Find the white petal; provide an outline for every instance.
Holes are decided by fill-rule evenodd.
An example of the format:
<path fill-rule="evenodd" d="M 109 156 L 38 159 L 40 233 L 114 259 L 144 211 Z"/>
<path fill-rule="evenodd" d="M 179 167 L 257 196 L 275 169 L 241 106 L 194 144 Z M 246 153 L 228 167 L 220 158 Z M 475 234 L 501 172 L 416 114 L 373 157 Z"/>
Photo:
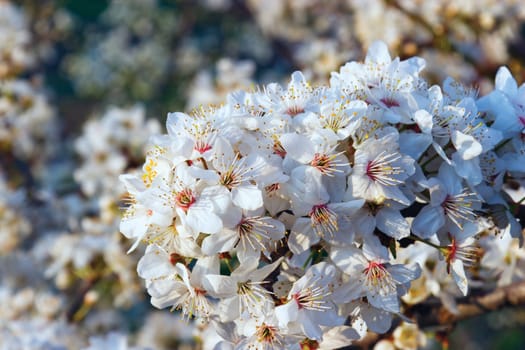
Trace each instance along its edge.
<path fill-rule="evenodd" d="M 410 226 L 406 219 L 401 215 L 400 211 L 392 208 L 384 207 L 377 213 L 376 218 L 377 227 L 385 234 L 396 239 L 400 239 L 406 237 L 410 235 Z"/>
<path fill-rule="evenodd" d="M 231 203 L 231 197 L 230 193 L 226 187 L 222 186 L 210 186 L 212 187 L 207 187 L 203 189 L 200 196 L 200 200 L 199 205 L 206 206 L 210 205 L 210 202 L 214 206 L 216 211 L 220 213 L 224 212 L 228 208 Z"/>
<path fill-rule="evenodd" d="M 241 264 L 245 264 L 249 261 L 253 261 L 254 260 L 258 262 L 260 258 L 261 252 L 260 248 L 255 246 L 253 247 L 248 244 L 249 245 L 246 245 L 245 249 L 238 249 L 237 252 L 237 256 Z M 263 252 L 268 259 L 270 255 L 268 251 L 263 250 Z"/>
<path fill-rule="evenodd" d="M 150 295 L 154 298 L 162 298 L 165 296 L 172 298 L 175 298 L 185 291 L 184 283 L 177 282 L 172 279 L 156 279 L 148 282 L 147 285 L 147 290 Z"/>
<path fill-rule="evenodd" d="M 204 276 L 209 275 L 220 275 L 220 261 L 218 255 L 214 255 L 212 256 L 200 257 L 197 261 L 192 270 L 190 275 L 187 268 L 184 269 L 184 272 L 188 273 L 192 285 L 199 285 Z M 176 264 L 180 267 L 185 266 L 180 263 Z"/>
<path fill-rule="evenodd" d="M 303 200 L 308 203 L 315 204 L 326 203 L 330 198 L 329 194 L 323 184 L 322 178 L 323 178 L 322 174 L 314 168 L 309 166 L 296 168 L 292 173 L 292 177 L 296 175 L 298 172 L 302 172 L 298 169 L 304 169 L 304 187 Z"/>
<path fill-rule="evenodd" d="M 387 64 L 391 62 L 391 57 L 389 53 L 388 48 L 384 42 L 380 41 L 374 41 L 368 49 L 366 57 L 365 62 L 380 64 Z"/>
<path fill-rule="evenodd" d="M 300 317 L 302 318 L 298 321 L 301 322 L 302 327 L 301 327 L 305 335 L 310 339 L 317 340 L 321 340 L 322 338 L 322 332 L 318 322 L 315 322 L 308 317 Z"/>
<path fill-rule="evenodd" d="M 381 189 L 385 198 L 388 198 L 405 205 L 409 205 L 412 203 L 411 202 L 404 194 L 399 187 L 395 186 L 381 186 Z"/>
<path fill-rule="evenodd" d="M 152 214 L 150 218 L 150 223 L 161 227 L 167 227 L 171 225 L 174 217 L 172 208 L 166 207 L 161 209 L 163 210 L 154 209 Z"/>
<path fill-rule="evenodd" d="M 358 232 L 364 236 L 371 235 L 374 230 L 376 226 L 376 217 L 371 214 L 369 210 L 364 209 L 359 211 L 355 217 L 352 217 L 352 223 L 355 227 L 356 232 Z"/>
<path fill-rule="evenodd" d="M 516 81 L 513 77 L 508 68 L 503 66 L 498 69 L 496 76 L 495 83 L 496 89 L 504 92 L 510 97 L 516 96 L 518 90 Z"/>
<path fill-rule="evenodd" d="M 299 218 L 296 222 L 292 228 L 288 241 L 288 245 L 291 251 L 295 254 L 300 254 L 309 249 L 313 245 L 317 243 L 320 239 L 318 235 L 314 232 L 311 226 L 311 220 L 307 218 Z"/>
<path fill-rule="evenodd" d="M 361 315 L 370 330 L 377 333 L 382 334 L 386 332 L 390 329 L 392 321 L 392 314 L 388 312 L 383 311 L 383 310 L 372 307 L 361 307 Z"/>
<path fill-rule="evenodd" d="M 168 133 L 169 134 L 173 136 L 181 136 L 177 134 L 181 128 L 180 129 L 181 124 L 185 121 L 184 120 L 191 118 L 189 116 L 183 113 L 179 112 L 175 112 L 171 113 L 168 113 L 167 117 L 166 126 Z"/>
<path fill-rule="evenodd" d="M 450 159 L 448 157 L 443 149 L 438 143 L 434 142 L 433 141 L 432 145 L 437 154 L 448 164 L 450 165 L 451 163 Z"/>
<path fill-rule="evenodd" d="M 437 232 L 445 223 L 444 211 L 442 207 L 435 207 L 428 205 L 422 208 L 422 209 L 415 218 L 412 223 L 412 232 L 416 235 L 422 238 L 429 238 Z"/>
<path fill-rule="evenodd" d="M 211 212 L 204 210 L 199 210 L 190 208 L 185 218 L 185 223 L 190 227 L 197 233 L 206 233 L 213 234 L 219 232 L 223 228 L 223 224 L 221 219 L 215 214 Z"/>
<path fill-rule="evenodd" d="M 336 326 L 331 328 L 323 334 L 323 340 L 320 344 L 320 349 L 336 349 L 344 347 L 349 345 L 352 341 L 360 338 L 360 336 L 354 328 L 347 326 Z"/>
<path fill-rule="evenodd" d="M 290 301 L 275 308 L 275 315 L 279 323 L 279 327 L 287 327 L 288 323 L 297 320 L 298 316 L 298 307 L 297 303 L 293 300 Z"/>
<path fill-rule="evenodd" d="M 473 137 L 456 130 L 454 130 L 451 135 L 451 139 L 456 149 L 461 156 L 465 160 L 469 160 L 480 155 L 483 149 L 480 143 Z"/>
<path fill-rule="evenodd" d="M 203 240 L 202 245 L 202 252 L 207 255 L 210 255 L 222 252 L 228 252 L 233 249 L 235 244 L 238 239 L 238 235 L 236 231 L 230 230 L 223 230 L 223 231 L 210 235 Z"/>
<path fill-rule="evenodd" d="M 294 71 L 291 76 L 291 80 L 289 84 L 291 86 L 296 86 L 301 87 L 307 82 L 302 72 L 300 71 Z"/>
<path fill-rule="evenodd" d="M 293 133 L 289 133 L 281 135 L 280 140 L 283 147 L 286 151 L 288 156 L 303 164 L 310 162 L 313 158 L 315 151 L 314 147 L 310 139 L 306 136 Z"/>
<path fill-rule="evenodd" d="M 237 289 L 237 285 L 236 281 L 232 278 L 228 276 L 214 275 L 204 275 L 203 278 L 203 286 L 210 295 L 217 298 L 225 298 L 230 297 L 236 295 Z"/>
<path fill-rule="evenodd" d="M 456 172 L 453 167 L 443 163 L 440 167 L 438 175 L 439 179 L 444 186 L 445 190 L 447 194 L 457 194 L 462 192 L 463 186 L 461 179 L 458 176 Z"/>
<path fill-rule="evenodd" d="M 407 284 L 416 279 L 420 276 L 421 272 L 421 268 L 416 264 L 410 267 L 400 264 L 396 264 L 398 265 L 393 265 L 388 267 L 387 269 L 390 273 L 393 279 L 399 284 Z"/>
<path fill-rule="evenodd" d="M 399 144 L 401 153 L 405 154 L 409 156 L 414 159 L 419 159 L 422 155 L 432 143 L 432 136 L 428 134 L 414 133 L 401 133 L 399 137 Z"/>
<path fill-rule="evenodd" d="M 391 312 L 395 313 L 399 313 L 400 309 L 399 308 L 399 300 L 396 292 L 384 295 L 379 294 L 374 292 L 375 293 L 367 293 L 367 298 L 370 304 L 375 307 Z"/>
<path fill-rule="evenodd" d="M 119 180 L 125 185 L 127 191 L 133 194 L 147 190 L 146 189 L 146 187 L 143 181 L 134 175 L 130 174 L 123 174 L 119 176 Z"/>
<path fill-rule="evenodd" d="M 356 199 L 358 200 L 354 200 L 340 203 L 334 203 L 329 205 L 329 208 L 333 210 L 339 214 L 339 213 L 344 216 L 351 215 L 355 213 L 360 209 L 361 209 L 365 202 L 364 199 Z"/>
<path fill-rule="evenodd" d="M 337 303 L 347 303 L 362 298 L 366 293 L 366 291 L 363 282 L 354 281 L 350 281 L 350 282 L 342 285 L 337 288 L 332 295 L 332 299 Z"/>
<path fill-rule="evenodd" d="M 281 264 L 282 258 L 281 258 L 270 264 L 265 266 L 255 271 L 250 274 L 250 279 L 253 281 L 261 281 L 263 280 Z"/>
<path fill-rule="evenodd" d="M 152 279 L 163 276 L 167 276 L 175 274 L 175 269 L 171 264 L 169 259 L 169 255 L 161 248 L 151 244 L 148 248 L 148 252 L 140 259 L 137 266 L 137 270 L 138 274 L 141 278 L 148 279 Z"/>
<path fill-rule="evenodd" d="M 159 309 L 163 309 L 165 308 L 173 305 L 176 299 L 177 298 L 171 295 L 165 295 L 167 296 L 159 297 L 151 297 L 151 304 L 155 307 Z"/>
<path fill-rule="evenodd" d="M 448 193 L 457 193 L 455 192 L 449 192 L 445 186 L 440 180 L 442 176 L 439 178 L 435 177 L 431 178 L 427 181 L 426 185 L 429 190 L 431 199 L 430 201 L 430 205 L 435 207 L 440 206 L 446 200 Z M 452 180 L 459 182 L 459 178 L 453 172 L 452 178 L 446 178 L 449 182 Z"/>
<path fill-rule="evenodd" d="M 449 232 L 455 237 L 457 242 L 463 242 L 469 238 L 477 234 L 480 230 L 480 228 L 476 223 L 472 222 L 466 222 L 461 229 L 458 226 L 454 225 L 451 226 Z"/>
<path fill-rule="evenodd" d="M 222 344 L 215 347 L 214 346 L 214 350 L 233 350 L 233 343 L 237 341 L 236 337 L 237 333 L 236 327 L 235 323 L 231 322 L 218 322 L 212 321 L 212 327 L 217 333 L 220 337 L 226 340 L 226 342 L 221 342 L 224 344 L 228 344 L 228 346 L 222 345 Z"/>
<path fill-rule="evenodd" d="M 433 125 L 433 118 L 431 114 L 428 111 L 424 110 L 417 110 L 414 115 L 414 119 L 416 122 L 419 128 L 423 133 L 427 134 L 431 133 Z"/>
<path fill-rule="evenodd" d="M 141 240 L 139 237 L 138 239 L 136 239 L 134 243 L 132 245 L 128 250 L 126 253 L 129 254 L 135 250 L 138 246 L 140 244 Z M 83 266 L 85 265 L 80 265 Z"/>
<path fill-rule="evenodd" d="M 451 272 L 455 282 L 464 296 L 466 296 L 468 292 L 468 281 L 465 274 L 463 262 L 459 259 L 456 259 L 452 262 L 451 267 Z"/>
<path fill-rule="evenodd" d="M 145 234 L 149 226 L 149 222 L 145 220 L 145 216 L 129 216 L 123 218 L 120 223 L 119 228 L 120 232 L 128 238 L 136 238 L 141 239 Z"/>
<path fill-rule="evenodd" d="M 460 157 L 457 152 L 452 155 L 452 159 L 454 164 L 454 169 L 458 175 L 466 180 L 470 184 L 474 186 L 480 184 L 483 178 L 480 165 L 479 158 L 474 158 L 469 160 L 465 160 Z"/>
<path fill-rule="evenodd" d="M 225 167 L 228 167 L 234 161 L 236 156 L 230 143 L 224 138 L 220 137 L 215 142 L 214 146 L 216 154 L 221 156 L 214 159 L 213 163 L 216 169 L 222 171 L 226 170 Z"/>
<path fill-rule="evenodd" d="M 357 317 L 352 321 L 351 326 L 357 331 L 360 336 L 360 338 L 363 338 L 367 333 L 367 326 L 365 321 L 358 315 L 358 317 Z"/>
<path fill-rule="evenodd" d="M 232 202 L 239 207 L 248 210 L 255 210 L 263 206 L 263 200 L 262 193 L 258 187 L 254 185 L 244 185 L 242 186 L 233 188 L 231 194 L 232 198 Z"/>
<path fill-rule="evenodd" d="M 361 272 L 368 262 L 361 252 L 361 250 L 353 247 L 333 247 L 331 250 L 329 255 L 332 261 L 344 272 L 350 275 L 354 274 L 357 270 Z"/>

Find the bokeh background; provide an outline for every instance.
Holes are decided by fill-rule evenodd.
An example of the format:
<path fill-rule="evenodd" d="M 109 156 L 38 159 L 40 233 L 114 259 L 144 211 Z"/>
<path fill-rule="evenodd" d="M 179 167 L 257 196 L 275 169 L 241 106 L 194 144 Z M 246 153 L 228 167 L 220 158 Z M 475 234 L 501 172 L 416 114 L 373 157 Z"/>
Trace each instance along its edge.
<path fill-rule="evenodd" d="M 214 338 L 201 326 L 181 321 L 176 313 L 152 310 L 134 268 L 140 253 L 125 254 L 130 245 L 117 231 L 124 192 L 117 175 L 142 167 L 148 136 L 162 132 L 167 112 L 184 111 L 224 102 L 227 93 L 237 89 L 254 89 L 270 82 L 286 83 L 292 71 L 301 69 L 314 86 L 327 83 L 331 73 L 349 60 L 362 60 L 370 43 L 379 38 L 387 43 L 393 57 L 422 56 L 428 63 L 423 75 L 429 82 L 440 84 L 448 75 L 483 93 L 492 89 L 495 73 L 501 65 L 507 65 L 520 85 L 525 79 L 525 2 L 518 0 L 350 0 L 332 1 L 310 0 L 88 0 L 0 0 L 0 349 L 54 349 L 150 347 L 156 349 L 206 348 L 206 341 Z M 457 325 L 451 332 L 430 331 L 427 348 L 440 348 L 448 342 L 451 349 L 525 349 L 525 309 L 504 309 Z M 517 247 L 511 246 L 519 260 L 524 258 Z"/>

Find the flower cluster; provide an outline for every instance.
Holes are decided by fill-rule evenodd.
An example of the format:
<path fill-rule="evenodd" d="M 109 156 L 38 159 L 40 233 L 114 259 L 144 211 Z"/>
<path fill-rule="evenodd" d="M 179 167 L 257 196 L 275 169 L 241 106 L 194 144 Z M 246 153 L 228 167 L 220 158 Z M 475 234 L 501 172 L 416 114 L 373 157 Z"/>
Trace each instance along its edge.
<path fill-rule="evenodd" d="M 42 91 L 42 80 L 28 72 L 36 60 L 30 49 L 31 39 L 31 34 L 28 22 L 23 11 L 9 2 L 0 2 L 0 150 L 17 159 L 21 160 L 30 166 L 36 167 L 41 166 L 44 160 L 51 152 L 51 140 L 54 135 L 55 125 L 54 126 L 55 111 L 50 105 L 46 96 Z M 13 169 L 21 167 L 9 164 Z M 17 172 L 13 170 L 9 172 Z"/>
<path fill-rule="evenodd" d="M 116 306 L 129 304 L 136 300 L 139 289 L 136 275 L 131 272 L 136 260 L 134 256 L 126 255 L 119 238 L 118 227 L 119 218 L 118 203 L 126 191 L 118 181 L 118 173 L 125 171 L 137 171 L 133 168 L 144 160 L 145 145 L 149 136 L 159 132 L 160 126 L 156 120 L 145 120 L 144 108 L 138 105 L 131 108 L 110 107 L 100 118 L 93 118 L 85 124 L 84 132 L 76 141 L 76 148 L 83 161 L 74 174 L 87 201 L 77 203 L 77 214 L 71 213 L 69 221 L 78 220 L 75 224 L 70 224 L 72 233 L 66 232 L 56 235 L 52 239 L 40 242 L 38 250 L 44 253 L 37 256 L 48 263 L 45 273 L 48 278 L 53 277 L 57 286 L 61 289 L 71 288 L 78 277 L 95 279 L 100 279 L 112 273 L 119 278 L 112 287 L 112 301 Z"/>
<path fill-rule="evenodd" d="M 137 105 L 130 108 L 109 107 L 101 118 L 92 118 L 85 123 L 83 135 L 76 139 L 75 146 L 77 153 L 81 156 L 83 163 L 74 173 L 74 177 L 81 186 L 84 193 L 88 196 L 110 196 L 114 198 L 122 195 L 123 189 L 115 178 L 126 169 L 133 167 L 134 163 L 143 162 L 144 156 L 144 147 L 150 135 L 160 132 L 160 124 L 155 120 L 145 120 L 145 111 L 142 106 Z"/>
<path fill-rule="evenodd" d="M 449 0 L 429 0 L 419 6 L 404 0 L 356 0 L 341 2 L 282 0 L 269 4 L 265 1 L 201 0 L 195 3 L 158 0 L 120 0 L 85 2 L 0 0 L 0 175 L 0 349 L 232 349 L 256 348 L 329 349 L 369 343 L 370 335 L 358 342 L 368 330 L 381 333 L 374 349 L 414 349 L 447 336 L 428 332 L 434 321 L 420 311 L 431 309 L 461 320 L 465 294 L 479 295 L 519 291 L 525 278 L 525 251 L 520 245 L 519 218 L 524 216 L 525 181 L 522 168 L 523 90 L 510 76 L 523 77 L 523 34 L 519 31 L 525 7 L 514 0 L 466 2 L 461 7 Z M 490 328 L 507 327 L 523 321 L 519 310 L 508 309 L 490 314 Z M 380 37 L 396 57 L 420 56 L 424 59 L 394 60 L 380 44 L 373 45 L 366 62 L 339 66 L 356 57 Z M 152 114 L 184 108 L 190 114 L 172 114 L 166 136 Z M 272 84 L 253 90 L 255 83 L 283 82 L 292 70 L 300 70 L 288 85 Z M 440 87 L 430 87 L 448 76 L 479 88 L 480 94 L 449 79 Z M 132 255 L 125 252 L 133 245 L 119 231 L 122 209 L 127 211 L 121 229 L 137 243 Z M 495 347 L 501 335 L 488 332 L 480 342 Z M 151 307 L 146 288 L 155 306 L 181 310 L 173 313 Z M 493 83 L 499 63 L 509 66 L 502 69 Z"/>
<path fill-rule="evenodd" d="M 0 78 L 10 77 L 19 73 L 33 64 L 34 58 L 30 50 L 31 34 L 28 30 L 28 26 L 25 15 L 19 8 L 7 1 L 0 3 L 0 62 Z"/>
<path fill-rule="evenodd" d="M 50 153 L 49 149 L 50 145 L 46 144 L 46 139 L 52 132 L 54 117 L 54 112 L 45 95 L 40 92 L 37 86 L 26 80 L 20 79 L 8 79 L 0 81 L 0 123 L 1 127 L 0 134 L 0 143 L 1 147 L 8 149 L 17 157 L 23 159 L 39 158 L 35 154 L 40 153 L 39 157 L 46 153 Z"/>
<path fill-rule="evenodd" d="M 495 91 L 480 99 L 476 92 L 448 78 L 442 86 L 429 86 L 420 74 L 426 64 L 422 58 L 392 59 L 384 42 L 373 42 L 363 63 L 351 61 L 332 74 L 329 86 L 312 87 L 300 72 L 295 72 L 286 88 L 274 83 L 253 92 L 238 91 L 230 94 L 225 105 L 198 109 L 189 114 L 169 113 L 167 121 L 167 134 L 154 137 L 141 174 L 120 175 L 130 199 L 119 228 L 126 237 L 136 240 L 130 251 L 144 241 L 148 246 L 138 265 L 138 274 L 144 279 L 154 307 L 180 309 L 185 318 L 197 317 L 213 325 L 222 339 L 220 348 L 295 348 L 310 342 L 329 348 L 339 347 L 363 336 L 367 329 L 382 333 L 389 329 L 393 315 L 404 312 L 400 297 L 407 293 L 412 282 L 432 278 L 424 263 L 434 252 L 438 256 L 435 266 L 442 266 L 445 273 L 436 278 L 452 277 L 450 286 L 466 296 L 470 279 L 467 268 L 479 262 L 477 238 L 494 232 L 508 237 L 521 237 L 521 228 L 509 210 L 502 187 L 506 173 L 518 178 L 523 171 L 515 160 L 522 152 L 523 108 L 520 103 L 525 87 L 518 88 L 505 67 L 498 72 Z M 427 246 L 416 259 L 412 247 Z"/>

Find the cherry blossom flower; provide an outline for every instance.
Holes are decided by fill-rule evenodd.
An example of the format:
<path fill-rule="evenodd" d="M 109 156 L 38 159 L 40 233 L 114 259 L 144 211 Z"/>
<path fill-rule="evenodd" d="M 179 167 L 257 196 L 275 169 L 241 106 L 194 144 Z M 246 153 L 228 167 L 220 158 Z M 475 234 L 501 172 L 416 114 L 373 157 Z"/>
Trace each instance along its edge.
<path fill-rule="evenodd" d="M 349 301 L 365 296 L 370 304 L 375 307 L 394 313 L 399 313 L 399 296 L 405 294 L 411 281 L 419 277 L 421 271 L 418 265 L 412 267 L 408 267 L 401 264 L 397 264 L 393 265 L 381 259 L 367 258 L 360 250 L 350 247 L 333 247 L 330 253 L 331 258 L 337 266 L 350 276 L 357 276 L 356 280 L 350 282 L 344 287 L 347 292 L 347 297 Z"/>
<path fill-rule="evenodd" d="M 238 218 L 237 224 L 232 228 L 224 228 L 221 232 L 210 235 L 203 240 L 202 245 L 202 251 L 206 254 L 210 255 L 222 252 L 231 252 L 235 247 L 239 259 L 241 263 L 251 259 L 258 261 L 261 252 L 269 255 L 271 243 L 278 241 L 284 237 L 285 228 L 283 223 L 270 217 L 258 215 L 250 215 L 250 213 L 243 213 Z"/>
<path fill-rule="evenodd" d="M 453 168 L 443 163 L 439 170 L 438 176 L 430 179 L 428 183 L 431 198 L 430 203 L 422 209 L 414 219 L 412 223 L 412 231 L 417 235 L 423 238 L 428 238 L 438 231 L 443 226 L 449 227 L 452 225 L 462 228 L 465 223 L 473 221 L 476 216 L 475 210 L 479 207 L 479 200 L 474 193 L 470 191 L 468 187 L 464 187 L 461 179 L 454 173 Z"/>
<path fill-rule="evenodd" d="M 399 152 L 398 137 L 397 131 L 386 135 L 376 140 L 372 138 L 363 142 L 355 152 L 353 170 L 350 180 L 351 180 L 354 197 L 361 198 L 380 204 L 386 199 L 391 199 L 403 204 L 407 205 L 411 204 L 410 201 L 400 188 L 404 181 L 415 172 L 414 163 L 413 159 Z"/>
<path fill-rule="evenodd" d="M 312 266 L 308 269 L 304 276 L 294 283 L 285 301 L 282 305 L 276 307 L 275 312 L 281 326 L 290 328 L 293 324 L 297 324 L 304 333 L 309 339 L 320 340 L 322 339 L 321 325 L 328 326 L 342 325 L 342 320 L 337 314 L 337 308 L 330 299 L 331 290 L 330 285 L 336 274 L 336 270 L 334 266 L 324 262 Z"/>
<path fill-rule="evenodd" d="M 259 259 L 252 259 L 245 262 L 232 272 L 230 276 L 214 275 L 211 274 L 204 276 L 204 285 L 209 292 L 211 296 L 222 299 L 219 308 L 221 321 L 233 321 L 239 318 L 260 318 L 264 316 L 273 309 L 274 304 L 266 285 L 270 282 L 264 280 L 271 272 L 277 268 L 281 261 L 279 260 L 258 269 Z"/>
<path fill-rule="evenodd" d="M 125 236 L 148 244 L 137 267 L 155 307 L 181 309 L 184 318 L 200 317 L 209 338 L 206 342 L 216 349 L 271 349 L 334 348 L 350 344 L 369 332 L 388 333 L 395 317 L 407 321 L 403 314 L 406 305 L 415 305 L 435 295 L 451 313 L 457 311 L 456 299 L 483 285 L 470 274 L 475 270 L 477 279 L 500 285 L 522 278 L 521 268 L 524 260 L 512 238 L 522 238 L 521 227 L 511 210 L 521 203 L 523 166 L 518 163 L 525 155 L 520 96 L 522 92 L 506 68 L 498 72 L 495 91 L 485 98 L 478 98 L 478 92 L 451 79 L 430 87 L 420 75 L 426 61 L 417 57 L 404 60 L 391 57 L 385 43 L 372 42 L 364 62 L 349 62 L 331 76 L 329 86 L 312 87 L 301 72 L 294 72 L 287 87 L 273 83 L 249 92 L 232 92 L 221 107 L 200 108 L 190 113 L 169 113 L 166 135 L 153 137 L 142 171 L 120 177 L 129 192 L 130 204 L 120 224 Z M 416 328 L 403 323 L 383 346 L 412 348 L 423 342 Z M 57 270 L 73 258 L 67 256 L 55 264 Z M 93 254 L 89 250 L 77 259 Z"/>
<path fill-rule="evenodd" d="M 134 250 L 140 241 L 144 236 L 152 224 L 163 226 L 167 226 L 171 223 L 170 210 L 162 207 L 156 208 L 148 204 L 154 202 L 153 193 L 147 189 L 142 180 L 138 179 L 132 175 L 121 175 L 120 179 L 126 186 L 128 193 L 128 200 L 130 204 L 127 208 L 120 225 L 120 230 L 127 238 L 137 238 L 130 251 Z"/>
<path fill-rule="evenodd" d="M 204 276 L 208 273 L 213 273 L 218 274 L 218 260 L 211 258 L 200 258 L 198 263 L 190 273 L 188 268 L 181 263 L 177 262 L 173 264 L 172 256 L 158 246 L 153 245 L 149 245 L 144 256 L 140 259 L 137 269 L 139 276 L 147 280 L 146 286 L 151 297 L 151 304 L 160 309 L 170 306 L 174 309 L 181 309 L 184 316 L 189 318 L 193 316 L 207 318 L 213 313 L 213 306 L 207 295 L 207 292 L 202 285 Z"/>

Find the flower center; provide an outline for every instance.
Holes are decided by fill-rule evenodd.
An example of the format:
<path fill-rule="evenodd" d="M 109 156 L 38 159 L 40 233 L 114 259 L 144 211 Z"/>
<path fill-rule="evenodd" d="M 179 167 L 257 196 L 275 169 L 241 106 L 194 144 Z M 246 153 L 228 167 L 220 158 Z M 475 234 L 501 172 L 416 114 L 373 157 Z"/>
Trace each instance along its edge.
<path fill-rule="evenodd" d="M 363 270 L 363 274 L 365 274 L 365 284 L 369 289 L 374 291 L 382 295 L 386 295 L 395 292 L 396 288 L 395 284 L 390 274 L 382 263 L 374 261 L 370 261 L 367 267 Z"/>
<path fill-rule="evenodd" d="M 251 178 L 250 172 L 256 170 L 256 169 L 245 166 L 245 162 L 246 158 L 242 158 L 238 154 L 233 161 L 227 166 L 225 166 L 225 171 L 221 172 L 220 175 L 219 183 L 226 187 L 230 190 L 241 185 L 245 181 Z"/>
<path fill-rule="evenodd" d="M 239 185 L 239 181 L 237 177 L 232 168 L 230 168 L 225 172 L 221 174 L 219 183 L 226 187 L 230 190 L 236 186 Z"/>
<path fill-rule="evenodd" d="M 196 200 L 195 196 L 193 195 L 193 191 L 190 189 L 185 189 L 175 194 L 175 204 L 185 212 L 189 211 L 188 210 L 193 204 Z"/>
<path fill-rule="evenodd" d="M 369 179 L 382 185 L 387 186 L 395 186 L 403 182 L 399 180 L 393 176 L 403 173 L 403 170 L 399 167 L 391 164 L 401 158 L 401 156 L 398 152 L 394 153 L 386 153 L 386 151 L 382 151 L 375 159 L 368 161 L 365 172 Z"/>
<path fill-rule="evenodd" d="M 304 340 L 300 342 L 300 349 L 303 350 L 315 350 L 319 349 L 319 344 L 317 341 L 309 339 L 304 339 Z"/>
<path fill-rule="evenodd" d="M 458 251 L 457 241 L 456 241 L 455 237 L 452 237 L 452 242 L 447 246 L 445 256 L 447 264 L 449 264 L 453 262 L 455 260 L 457 251 Z"/>
<path fill-rule="evenodd" d="M 287 152 L 286 151 L 279 140 L 277 135 L 273 135 L 274 144 L 273 145 L 273 153 L 283 158 L 285 157 Z"/>
<path fill-rule="evenodd" d="M 326 204 L 314 205 L 309 213 L 311 220 L 311 224 L 314 230 L 319 236 L 323 237 L 327 233 L 331 235 L 338 231 L 337 214 L 332 211 Z"/>
<path fill-rule="evenodd" d="M 303 107 L 296 105 L 292 105 L 287 109 L 286 114 L 291 115 L 289 116 L 293 117 L 299 114 L 304 113 L 304 107 Z"/>
<path fill-rule="evenodd" d="M 265 187 L 265 190 L 268 195 L 271 195 L 278 191 L 280 189 L 280 185 L 279 183 L 276 183 L 269 185 Z"/>
<path fill-rule="evenodd" d="M 246 309 L 252 315 L 257 313 L 261 311 L 261 307 L 264 305 L 264 301 L 271 302 L 269 296 L 271 293 L 262 286 L 267 281 L 254 282 L 249 280 L 244 282 L 239 282 L 237 285 L 237 294 L 239 295 L 241 312 L 242 314 Z"/>
<path fill-rule="evenodd" d="M 331 158 L 325 154 L 315 153 L 313 160 L 310 163 L 310 165 L 318 169 L 321 173 L 325 173 L 330 169 L 331 163 Z"/>
<path fill-rule="evenodd" d="M 267 223 L 259 216 L 255 217 L 243 217 L 241 221 L 237 224 L 237 231 L 239 236 L 239 240 L 236 244 L 236 246 L 240 243 L 244 251 L 248 246 L 252 249 L 256 250 L 260 250 L 265 248 L 263 241 L 271 240 L 267 232 L 268 227 L 269 228 L 273 226 Z"/>
<path fill-rule="evenodd" d="M 332 131 L 337 132 L 342 128 L 346 127 L 349 123 L 349 119 L 340 108 L 335 109 L 337 110 L 332 110 L 330 114 L 326 117 L 324 118 L 325 122 L 325 128 L 331 129 Z M 353 115 L 356 115 L 355 111 Z"/>
<path fill-rule="evenodd" d="M 394 107 L 399 107 L 400 105 L 394 98 L 390 97 L 386 97 L 381 99 L 380 100 L 385 106 L 389 108 Z"/>
<path fill-rule="evenodd" d="M 182 301 L 179 305 L 175 305 L 173 309 L 181 309 L 183 314 L 188 320 L 193 316 L 207 318 L 209 317 L 211 308 L 212 308 L 210 303 L 206 297 L 206 291 L 198 288 L 193 288 L 193 293 L 188 289 L 186 293 L 182 296 Z"/>
<path fill-rule="evenodd" d="M 212 149 L 212 146 L 204 140 L 202 138 L 198 138 L 195 142 L 194 146 L 194 150 L 195 150 L 201 154 L 202 154 L 211 149 Z"/>
<path fill-rule="evenodd" d="M 340 166 L 344 166 L 347 164 L 340 162 L 336 161 L 336 158 L 340 153 L 330 155 L 319 153 L 315 153 L 313 158 L 310 162 L 310 165 L 320 171 L 324 175 L 332 176 L 336 172 L 341 172 L 342 170 L 336 168 Z"/>
<path fill-rule="evenodd" d="M 277 335 L 279 335 L 277 327 L 268 325 L 265 322 L 261 325 L 256 327 L 256 333 L 257 341 L 261 343 L 267 343 L 271 345 L 272 347 L 274 343 L 278 344 L 281 344 L 282 342 L 279 336 Z"/>
<path fill-rule="evenodd" d="M 331 308 L 330 306 L 324 305 L 326 303 L 324 299 L 326 296 L 330 294 L 326 289 L 326 286 L 320 287 L 321 286 L 307 287 L 304 289 L 295 293 L 290 298 L 296 302 L 299 309 L 305 309 L 315 311 L 324 311 Z"/>
<path fill-rule="evenodd" d="M 451 265 L 456 259 L 460 259 L 467 266 L 473 266 L 476 262 L 479 256 L 479 250 L 474 246 L 460 246 L 457 241 L 455 237 L 449 234 L 449 238 L 452 242 L 447 246 L 442 248 L 441 251 L 445 258 L 447 265 L 447 272 L 450 273 L 450 269 Z"/>
<path fill-rule="evenodd" d="M 462 229 L 463 227 L 461 221 L 472 221 L 476 216 L 473 206 L 473 202 L 478 200 L 474 197 L 474 193 L 469 192 L 465 189 L 462 193 L 454 195 L 448 194 L 444 200 L 441 205 L 444 210 L 444 214 L 451 219 L 452 222 Z"/>

